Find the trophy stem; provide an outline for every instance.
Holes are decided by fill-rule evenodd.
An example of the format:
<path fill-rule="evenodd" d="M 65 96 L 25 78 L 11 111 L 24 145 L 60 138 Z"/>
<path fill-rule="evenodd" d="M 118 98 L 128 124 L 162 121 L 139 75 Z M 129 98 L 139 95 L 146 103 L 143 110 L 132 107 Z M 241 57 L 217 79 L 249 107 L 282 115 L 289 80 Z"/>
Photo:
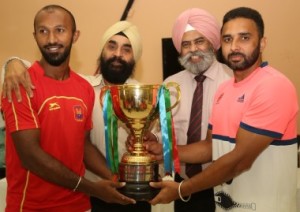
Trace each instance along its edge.
<path fill-rule="evenodd" d="M 142 144 L 143 143 L 136 142 L 133 147 L 134 148 L 133 153 L 141 153 L 145 151 L 145 149 Z"/>
<path fill-rule="evenodd" d="M 143 129 L 144 125 L 140 123 L 139 122 L 139 127 L 142 126 L 142 128 L 138 129 L 137 129 L 133 124 L 132 131 L 134 134 L 135 139 L 133 147 L 134 150 L 131 152 L 135 154 L 140 154 L 145 153 L 146 150 L 145 149 L 143 145 L 143 135 L 144 133 L 142 129 Z"/>

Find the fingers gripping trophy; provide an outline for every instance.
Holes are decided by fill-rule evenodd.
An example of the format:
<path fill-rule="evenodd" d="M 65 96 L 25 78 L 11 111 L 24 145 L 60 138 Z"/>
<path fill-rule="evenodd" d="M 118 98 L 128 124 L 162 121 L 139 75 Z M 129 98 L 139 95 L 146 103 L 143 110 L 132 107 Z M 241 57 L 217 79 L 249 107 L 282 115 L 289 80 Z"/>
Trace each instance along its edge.
<path fill-rule="evenodd" d="M 126 185 L 119 190 L 124 194 L 138 201 L 146 201 L 152 199 L 160 190 L 150 187 L 149 182 L 159 181 L 158 162 L 152 159 L 143 146 L 143 135 L 154 120 L 159 118 L 162 135 L 162 140 L 164 155 L 164 169 L 166 175 L 172 175 L 174 168 L 177 173 L 180 169 L 176 148 L 176 137 L 173 129 L 171 109 L 175 108 L 180 100 L 180 93 L 179 85 L 171 81 L 165 85 L 149 85 L 129 84 L 110 86 L 105 86 L 101 89 L 100 98 L 100 102 L 103 108 L 103 115 L 105 127 L 106 156 L 107 162 L 112 171 L 120 182 L 126 182 Z M 120 163 L 118 158 L 117 119 L 125 123 L 126 126 L 134 137 L 134 144 L 132 152 L 127 152 L 123 155 Z M 171 106 L 170 95 L 170 90 L 175 93 L 176 99 L 175 103 Z M 177 158 L 175 161 L 173 158 Z"/>

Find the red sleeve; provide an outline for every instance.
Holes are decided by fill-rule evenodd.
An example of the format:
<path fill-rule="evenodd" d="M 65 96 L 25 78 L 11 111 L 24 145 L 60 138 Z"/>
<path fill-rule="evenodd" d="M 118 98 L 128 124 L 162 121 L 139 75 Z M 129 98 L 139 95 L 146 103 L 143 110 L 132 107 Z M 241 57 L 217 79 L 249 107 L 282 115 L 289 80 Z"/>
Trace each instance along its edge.
<path fill-rule="evenodd" d="M 94 90 L 89 84 L 89 89 L 87 89 L 89 93 L 88 94 L 87 102 L 88 102 L 87 106 L 88 112 L 87 116 L 87 120 L 85 128 L 87 130 L 91 130 L 93 128 L 92 117 L 92 112 L 93 112 L 95 96 Z M 101 118 L 100 116 L 99 118 Z"/>
<path fill-rule="evenodd" d="M 27 95 L 23 87 L 19 87 L 22 95 L 22 101 L 18 102 L 14 94 L 12 96 L 12 102 L 8 102 L 7 98 L 2 98 L 2 110 L 4 114 L 5 122 L 8 132 L 13 132 L 21 130 L 39 128 L 40 124 L 39 123 L 38 116 L 36 111 L 33 107 L 33 103 L 31 98 Z"/>

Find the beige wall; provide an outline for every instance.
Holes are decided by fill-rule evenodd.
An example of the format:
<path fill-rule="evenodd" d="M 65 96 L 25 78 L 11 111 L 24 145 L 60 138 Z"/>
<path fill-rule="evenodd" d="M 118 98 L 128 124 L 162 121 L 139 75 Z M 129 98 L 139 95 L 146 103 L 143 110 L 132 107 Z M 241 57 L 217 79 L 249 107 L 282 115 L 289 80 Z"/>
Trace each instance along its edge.
<path fill-rule="evenodd" d="M 264 59 L 269 61 L 271 65 L 277 68 L 288 76 L 297 87 L 298 95 L 300 100 L 300 78 L 298 73 L 300 65 L 300 58 L 298 53 L 300 49 L 299 38 L 300 30 L 299 26 L 300 22 L 300 0 L 294 0 L 205 0 L 136 0 L 128 16 L 128 20 L 136 24 L 142 36 L 144 49 L 141 61 L 138 63 L 135 75 L 138 80 L 145 83 L 162 83 L 162 69 L 161 38 L 169 37 L 173 23 L 178 14 L 184 10 L 191 7 L 200 7 L 209 11 L 216 16 L 220 23 L 225 12 L 235 7 L 242 6 L 250 6 L 260 11 L 263 16 L 266 26 L 266 30 L 265 34 L 268 39 L 268 45 L 264 55 Z M 11 55 L 15 55 L 32 60 L 39 59 L 39 52 L 37 48 L 32 35 L 33 29 L 33 18 L 38 9 L 47 4 L 59 4 L 67 8 L 72 11 L 77 20 L 78 29 L 81 29 L 81 36 L 73 49 L 71 62 L 71 66 L 78 72 L 88 74 L 93 74 L 96 66 L 96 60 L 99 54 L 98 45 L 102 34 L 107 27 L 119 20 L 127 3 L 127 0 L 89 0 L 83 1 L 77 0 L 27 0 L 23 1 L 19 0 L 0 0 L 0 24 L 1 28 L 0 51 L 0 65 Z M 300 115 L 297 122 L 300 123 Z"/>

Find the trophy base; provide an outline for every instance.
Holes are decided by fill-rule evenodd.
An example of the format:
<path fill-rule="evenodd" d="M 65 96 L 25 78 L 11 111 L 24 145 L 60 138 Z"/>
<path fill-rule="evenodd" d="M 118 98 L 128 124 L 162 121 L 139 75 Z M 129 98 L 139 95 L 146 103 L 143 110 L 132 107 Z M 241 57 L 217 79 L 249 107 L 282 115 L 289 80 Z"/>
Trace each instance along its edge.
<path fill-rule="evenodd" d="M 121 163 L 119 165 L 119 182 L 126 182 L 125 186 L 119 189 L 120 192 L 125 195 L 138 201 L 148 201 L 152 199 L 159 193 L 160 189 L 153 188 L 148 184 L 151 182 L 159 182 L 159 167 L 157 161 L 151 160 L 150 156 L 142 152 L 138 154 L 130 154 L 128 153 L 123 155 Z"/>
<path fill-rule="evenodd" d="M 149 185 L 149 182 L 145 182 L 143 183 L 139 182 L 139 183 L 126 182 L 126 185 L 118 190 L 124 195 L 131 198 L 135 199 L 137 201 L 148 201 L 152 199 L 159 193 L 160 189 L 154 188 Z"/>

